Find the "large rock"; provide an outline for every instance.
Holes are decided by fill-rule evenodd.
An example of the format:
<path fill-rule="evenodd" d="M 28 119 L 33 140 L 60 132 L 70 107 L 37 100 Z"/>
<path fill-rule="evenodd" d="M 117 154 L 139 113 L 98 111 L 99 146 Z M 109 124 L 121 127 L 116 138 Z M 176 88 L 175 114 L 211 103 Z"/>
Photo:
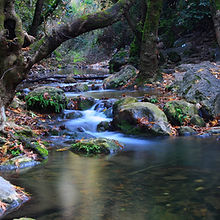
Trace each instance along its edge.
<path fill-rule="evenodd" d="M 117 101 L 113 104 L 113 115 L 117 115 L 119 111 L 120 111 L 122 106 L 127 105 L 129 104 L 138 102 L 137 98 L 132 97 L 128 96 L 123 98 L 122 98 Z"/>
<path fill-rule="evenodd" d="M 66 83 L 76 83 L 76 81 L 74 77 L 74 74 L 71 74 L 67 75 L 64 81 Z"/>
<path fill-rule="evenodd" d="M 1 177 L 0 178 L 0 203 L 1 201 L 4 205 L 4 209 L 3 206 L 0 206 L 0 218 L 4 215 L 13 210 L 17 208 L 19 205 L 28 200 L 28 198 L 24 193 L 20 192 L 18 193 L 16 190 L 15 186 L 14 186 L 7 181 Z"/>
<path fill-rule="evenodd" d="M 214 104 L 214 112 L 216 117 L 220 117 L 220 93 L 218 93 L 215 99 Z"/>
<path fill-rule="evenodd" d="M 121 130 L 125 133 L 132 134 L 138 134 L 146 136 L 151 136 L 170 135 L 171 133 L 167 119 L 167 118 L 163 111 L 162 111 L 155 105 L 151 103 L 145 102 L 136 102 L 128 104 L 122 105 L 121 105 L 115 115 L 114 113 L 113 123 L 115 127 L 120 129 Z"/>
<path fill-rule="evenodd" d="M 187 136 L 196 135 L 197 133 L 193 128 L 186 126 L 181 126 L 178 130 L 179 135 L 182 136 Z"/>
<path fill-rule="evenodd" d="M 216 111 L 214 106 L 215 104 L 216 97 L 220 92 L 220 80 L 216 77 L 219 70 L 219 66 L 207 61 L 208 62 L 203 62 L 199 64 L 183 64 L 178 67 L 175 76 L 176 80 L 173 86 L 177 88 L 177 93 L 188 101 L 194 103 L 200 103 L 202 107 L 205 111 L 214 116 Z"/>
<path fill-rule="evenodd" d="M 121 67 L 127 64 L 129 59 L 129 51 L 125 49 L 122 49 L 119 51 L 115 54 L 114 54 L 112 58 L 109 62 L 110 73 L 112 73 L 120 71 Z"/>
<path fill-rule="evenodd" d="M 134 67 L 130 65 L 126 65 L 128 66 L 125 66 L 118 72 L 114 74 L 109 76 L 109 77 L 104 80 L 104 87 L 108 89 L 113 89 L 118 88 L 128 83 L 129 80 L 136 76 L 137 72 L 137 69 Z"/>
<path fill-rule="evenodd" d="M 76 96 L 78 97 L 75 97 L 69 100 L 69 102 L 67 106 L 67 109 L 72 110 L 87 110 L 91 108 L 95 103 L 96 102 L 94 98 L 90 97 L 80 96 Z"/>
<path fill-rule="evenodd" d="M 42 86 L 44 87 L 39 87 L 35 89 L 31 92 L 25 97 L 27 108 L 34 111 L 48 113 L 57 113 L 62 112 L 64 108 L 65 108 L 67 103 L 66 101 L 66 97 L 63 90 L 62 90 L 58 88 L 47 86 Z"/>
<path fill-rule="evenodd" d="M 176 100 L 167 102 L 164 107 L 164 111 L 170 122 L 174 125 L 183 125 L 184 121 L 189 120 L 191 120 L 191 123 L 200 126 L 204 126 L 205 124 L 202 118 L 198 115 L 198 111 L 195 105 L 187 102 L 183 100 Z"/>
<path fill-rule="evenodd" d="M 25 102 L 21 101 L 19 98 L 15 97 L 14 98 L 11 104 L 10 105 L 11 108 L 16 108 L 14 109 L 19 108 L 25 109 L 26 105 L 25 107 Z"/>
<path fill-rule="evenodd" d="M 103 138 L 90 138 L 92 139 L 87 139 L 81 140 L 73 144 L 70 150 L 75 153 L 83 155 L 89 155 L 106 154 L 113 153 L 119 151 L 122 147 L 122 145 L 118 143 L 119 142 L 111 139 Z"/>

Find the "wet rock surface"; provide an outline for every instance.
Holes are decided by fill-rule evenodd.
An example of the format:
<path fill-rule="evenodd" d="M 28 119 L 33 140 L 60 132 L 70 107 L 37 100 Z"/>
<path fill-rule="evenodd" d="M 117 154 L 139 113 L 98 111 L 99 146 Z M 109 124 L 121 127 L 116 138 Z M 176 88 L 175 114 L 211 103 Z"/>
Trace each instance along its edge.
<path fill-rule="evenodd" d="M 109 76 L 109 77 L 105 79 L 103 83 L 105 88 L 108 89 L 113 89 L 121 87 L 129 82 L 132 78 L 136 76 L 137 72 L 137 69 L 134 67 L 130 65 L 126 65 L 128 66 L 125 66 L 118 72 L 114 74 Z"/>
<path fill-rule="evenodd" d="M 95 138 L 91 139 L 87 139 L 79 141 L 80 142 L 73 143 L 71 148 L 70 149 L 72 152 L 83 155 L 92 156 L 90 155 L 105 154 L 103 155 L 107 154 L 114 153 L 122 149 L 122 145 L 117 141 L 111 139 L 103 138 Z"/>
<path fill-rule="evenodd" d="M 177 69 L 178 73 L 175 74 L 176 81 L 174 82 L 173 87 L 175 87 L 178 94 L 183 97 L 188 101 L 194 103 L 200 103 L 202 107 L 207 109 L 208 113 L 212 115 L 216 115 L 215 111 L 219 112 L 218 111 L 218 100 L 217 96 L 220 92 L 220 80 L 218 77 L 219 66 L 208 61 L 198 64 L 184 64 L 180 65 Z M 216 101 L 216 107 L 214 106 Z"/>
<path fill-rule="evenodd" d="M 28 196 L 27 196 L 23 193 L 22 192 L 17 190 L 15 186 L 14 186 L 9 182 L 0 176 L 0 218 L 7 214 L 15 209 L 24 202 L 28 200 Z"/>
<path fill-rule="evenodd" d="M 170 135 L 171 131 L 168 123 L 167 118 L 163 111 L 162 111 L 155 105 L 151 103 L 145 102 L 135 102 L 133 103 L 126 104 L 120 106 L 120 110 L 115 115 L 114 113 L 113 123 L 116 128 L 118 128 L 124 132 L 129 134 L 140 134 L 146 136 L 151 136 Z"/>
<path fill-rule="evenodd" d="M 200 126 L 204 126 L 205 124 L 204 120 L 198 115 L 199 113 L 195 105 L 187 102 L 183 100 L 177 100 L 173 101 L 170 101 L 166 103 L 164 107 L 164 111 L 170 122 L 174 125 L 182 125 L 186 120 L 190 120 L 192 124 Z"/>

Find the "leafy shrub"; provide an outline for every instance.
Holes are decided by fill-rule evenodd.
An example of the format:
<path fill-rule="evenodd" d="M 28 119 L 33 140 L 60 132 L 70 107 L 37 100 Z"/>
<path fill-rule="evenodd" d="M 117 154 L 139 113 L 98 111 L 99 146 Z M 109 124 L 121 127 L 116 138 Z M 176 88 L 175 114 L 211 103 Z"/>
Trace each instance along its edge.
<path fill-rule="evenodd" d="M 99 154 L 103 153 L 103 148 L 99 146 L 92 143 L 86 143 L 78 142 L 74 144 L 72 144 L 72 150 L 75 152 L 86 154 L 86 155 Z"/>
<path fill-rule="evenodd" d="M 26 100 L 27 107 L 28 109 L 39 110 L 41 109 L 43 112 L 43 110 L 47 111 L 49 110 L 53 111 L 53 110 L 58 113 L 62 111 L 63 111 L 67 104 L 62 102 L 62 97 L 58 95 L 51 98 L 51 97 L 47 99 L 42 95 L 37 95 L 35 96 L 26 96 L 25 100 Z"/>

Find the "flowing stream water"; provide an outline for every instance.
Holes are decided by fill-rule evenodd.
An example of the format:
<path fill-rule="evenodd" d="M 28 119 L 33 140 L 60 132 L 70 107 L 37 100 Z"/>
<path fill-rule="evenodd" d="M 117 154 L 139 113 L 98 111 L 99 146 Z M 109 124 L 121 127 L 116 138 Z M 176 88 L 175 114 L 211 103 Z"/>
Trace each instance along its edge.
<path fill-rule="evenodd" d="M 96 105 L 90 109 L 81 112 L 81 117 L 74 119 L 64 119 L 60 118 L 58 123 L 65 124 L 67 130 L 74 131 L 80 128 L 89 135 L 116 139 L 126 146 L 120 153 L 102 158 L 95 158 L 81 157 L 69 151 L 58 152 L 51 150 L 48 162 L 27 171 L 20 171 L 0 174 L 14 184 L 24 187 L 27 192 L 31 193 L 32 199 L 26 203 L 17 211 L 8 215 L 3 219 L 11 219 L 25 216 L 41 220 L 128 220 L 132 219 L 141 220 L 191 220 L 204 219 L 215 220 L 220 219 L 220 145 L 217 137 L 189 137 L 143 138 L 125 135 L 117 132 L 96 132 L 98 122 L 111 120 L 98 110 Z M 114 93 L 111 97 L 118 97 L 117 91 L 104 91 L 92 93 L 97 96 L 109 96 L 109 92 Z M 59 137 L 54 137 L 53 141 L 59 143 Z M 68 114 L 72 111 L 66 110 L 64 114 Z M 133 93 L 134 97 L 141 95 Z"/>

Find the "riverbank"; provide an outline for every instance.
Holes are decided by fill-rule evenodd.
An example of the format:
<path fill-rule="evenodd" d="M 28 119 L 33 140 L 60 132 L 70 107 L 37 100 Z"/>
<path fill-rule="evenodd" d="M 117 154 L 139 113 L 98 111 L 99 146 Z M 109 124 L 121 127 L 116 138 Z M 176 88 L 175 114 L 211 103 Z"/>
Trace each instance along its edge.
<path fill-rule="evenodd" d="M 6 161 L 23 154 L 28 161 L 37 161 L 42 162 L 42 158 L 38 158 L 37 152 L 30 149 L 27 151 L 25 148 L 26 142 L 20 136 L 26 137 L 31 135 L 31 141 L 38 145 L 50 148 L 54 146 L 58 148 L 62 148 L 68 145 L 69 139 L 73 142 L 78 139 L 82 139 L 104 135 L 105 137 L 116 138 L 129 145 L 131 140 L 125 135 L 119 133 L 124 131 L 119 127 L 108 126 L 100 133 L 96 131 L 98 125 L 103 120 L 109 123 L 114 116 L 111 112 L 116 100 L 124 99 L 130 96 L 136 96 L 139 103 L 151 103 L 163 110 L 167 103 L 173 101 L 179 101 L 183 97 L 177 96 L 176 87 L 172 85 L 176 78 L 184 73 L 180 71 L 175 71 L 174 74 L 166 73 L 162 73 L 163 80 L 159 81 L 152 85 L 146 84 L 139 88 L 134 84 L 126 83 L 116 90 L 103 90 L 103 85 L 102 81 L 89 77 L 89 74 L 74 75 L 74 80 L 68 81 L 63 80 L 50 83 L 50 86 L 62 88 L 66 93 L 68 98 L 68 110 L 64 110 L 64 114 L 41 114 L 31 111 L 26 111 L 26 105 L 20 101 L 16 104 L 12 105 L 6 112 L 7 118 L 11 121 L 5 129 L 6 133 L 3 138 L 5 141 L 1 148 L 1 165 Z M 207 121 L 202 126 L 192 125 L 190 120 L 181 113 L 181 125 L 172 124 L 170 127 L 171 131 L 169 135 L 190 135 L 202 137 L 208 137 L 214 135 L 218 140 L 219 130 L 219 119 L 217 116 Z M 17 96 L 22 99 L 24 99 L 26 92 L 43 85 L 48 85 L 48 80 L 40 80 L 31 84 L 23 90 L 18 91 Z M 153 125 L 143 115 L 144 119 L 138 121 L 137 126 L 149 130 L 148 125 Z M 81 101 L 93 100 L 89 105 L 88 112 L 84 112 L 85 109 L 80 109 Z M 23 167 L 21 162 L 16 158 L 13 169 L 19 169 Z M 209 66 L 212 71 L 213 76 L 219 79 L 219 72 Z M 201 64 L 196 71 L 200 73 L 204 69 Z M 73 74 L 69 72 L 66 75 L 64 70 L 63 76 L 68 77 Z M 110 114 L 108 120 L 104 114 L 108 112 Z M 97 76 L 102 75 L 103 72 L 97 72 Z M 74 120 L 79 118 L 80 125 Z M 138 141 L 144 137 L 137 138 L 137 135 L 135 141 Z M 28 163 L 33 166 L 40 163 Z M 49 79 L 44 74 L 40 76 Z M 181 134 L 179 129 L 185 129 Z M 15 138 L 18 133 L 20 134 L 19 138 Z M 95 95 L 100 98 L 94 100 Z M 49 141 L 49 145 L 46 144 L 45 140 Z M 77 79 L 78 76 L 85 78 Z M 14 155 L 17 150 L 18 155 Z M 82 87 L 78 85 L 87 85 Z M 77 99 L 74 99 L 78 96 L 81 96 Z M 92 106 L 92 111 L 89 110 Z M 88 124 L 89 120 L 92 123 Z M 88 127 L 91 126 L 92 130 Z M 197 106 L 199 109 L 201 106 Z"/>

